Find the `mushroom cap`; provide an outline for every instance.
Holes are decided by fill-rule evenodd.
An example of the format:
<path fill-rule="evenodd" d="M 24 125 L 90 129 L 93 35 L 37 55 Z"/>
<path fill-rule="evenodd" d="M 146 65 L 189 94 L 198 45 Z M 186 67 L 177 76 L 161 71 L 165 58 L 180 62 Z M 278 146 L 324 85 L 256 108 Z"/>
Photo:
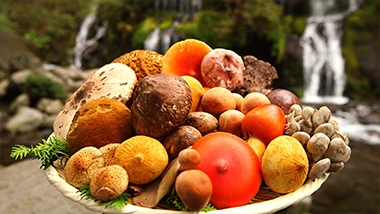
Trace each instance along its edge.
<path fill-rule="evenodd" d="M 108 201 L 116 198 L 122 194 L 127 188 L 129 184 L 127 171 L 122 167 L 118 165 L 110 165 L 112 166 L 107 166 L 100 169 L 94 174 L 90 183 L 90 191 L 92 196 L 96 199 L 102 201 Z"/>
<path fill-rule="evenodd" d="M 135 86 L 137 82 L 136 73 L 126 65 L 118 63 L 111 63 L 102 67 L 92 74 L 76 92 L 71 96 L 58 114 L 53 125 L 55 136 L 61 138 L 66 136 L 76 111 L 84 104 L 91 100 L 103 97 L 111 98 L 119 101 L 125 104 L 131 97 Z"/>
<path fill-rule="evenodd" d="M 71 155 L 85 146 L 92 146 L 99 148 L 110 143 L 120 143 L 134 135 L 132 124 L 131 112 L 127 106 L 116 100 L 109 98 L 99 98 L 90 101 L 78 109 L 75 115 L 66 137 L 68 149 Z"/>
<path fill-rule="evenodd" d="M 192 97 L 190 88 L 184 79 L 178 76 L 169 74 L 156 74 L 150 75 L 142 79 L 135 91 L 136 98 L 131 106 L 131 110 L 133 122 L 133 127 L 136 133 L 140 135 L 146 135 L 151 137 L 158 138 L 165 136 L 181 125 L 183 125 L 191 109 L 192 103 Z"/>
<path fill-rule="evenodd" d="M 64 170 L 64 174 L 67 182 L 75 187 L 79 188 L 83 185 L 88 185 L 93 174 L 97 171 L 104 166 L 104 160 L 101 152 L 97 148 L 93 147 L 84 147 L 70 157 L 65 166 Z"/>
<path fill-rule="evenodd" d="M 115 165 L 114 164 L 114 157 L 116 150 L 120 144 L 121 143 L 111 143 L 109 144 L 108 144 L 99 148 L 99 152 L 100 151 L 102 152 L 102 156 L 104 159 L 105 166 Z"/>

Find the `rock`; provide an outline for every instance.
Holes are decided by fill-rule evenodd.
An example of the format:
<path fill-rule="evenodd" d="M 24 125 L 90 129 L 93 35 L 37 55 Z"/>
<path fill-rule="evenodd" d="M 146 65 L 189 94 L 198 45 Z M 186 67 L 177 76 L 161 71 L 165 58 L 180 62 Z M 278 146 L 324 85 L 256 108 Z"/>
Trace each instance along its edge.
<path fill-rule="evenodd" d="M 15 85 L 21 85 L 26 83 L 28 78 L 31 73 L 31 70 L 27 69 L 23 69 L 25 70 L 22 70 L 12 73 L 10 77 L 10 81 Z"/>
<path fill-rule="evenodd" d="M 44 114 L 44 118 L 41 124 L 40 123 L 40 128 L 52 128 L 57 115 L 50 115 Z"/>
<path fill-rule="evenodd" d="M 38 104 L 36 106 L 38 110 L 45 112 L 48 114 L 52 115 L 56 115 L 60 111 L 64 104 L 63 103 L 61 100 L 55 100 L 48 98 L 42 98 L 36 103 Z"/>
<path fill-rule="evenodd" d="M 25 93 L 22 93 L 13 100 L 10 104 L 8 108 L 9 108 L 10 112 L 14 112 L 17 111 L 18 108 L 22 106 L 28 106 L 32 103 L 31 102 L 29 95 Z"/>
<path fill-rule="evenodd" d="M 28 132 L 34 130 L 40 126 L 44 119 L 42 112 L 36 109 L 30 107 L 24 106 L 20 106 L 22 107 L 19 107 L 16 113 L 13 117 L 8 120 L 5 126 L 6 129 L 11 132 Z"/>
<path fill-rule="evenodd" d="M 7 79 L 2 79 L 0 82 L 0 96 L 4 96 L 6 93 L 8 87 L 10 83 L 11 82 Z"/>
<path fill-rule="evenodd" d="M 33 54 L 29 52 L 19 51 L 21 52 L 17 52 L 12 56 L 11 61 L 11 66 L 12 70 L 20 70 L 29 68 L 33 68 L 38 66 L 41 64 L 41 60 Z"/>

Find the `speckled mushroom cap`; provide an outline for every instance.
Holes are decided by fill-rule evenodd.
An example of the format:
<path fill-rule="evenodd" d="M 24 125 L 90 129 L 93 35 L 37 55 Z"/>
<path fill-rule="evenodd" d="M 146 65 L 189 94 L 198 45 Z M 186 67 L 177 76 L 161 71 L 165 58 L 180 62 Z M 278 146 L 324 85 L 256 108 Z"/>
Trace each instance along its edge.
<path fill-rule="evenodd" d="M 118 165 L 112 165 L 103 168 L 97 171 L 94 175 L 90 183 L 90 191 L 92 196 L 96 199 L 102 201 L 108 201 L 116 198 L 122 194 L 127 188 L 129 184 L 127 171 L 122 167 Z"/>
<path fill-rule="evenodd" d="M 102 152 L 98 149 L 94 147 L 84 147 L 70 157 L 70 158 L 67 162 L 64 170 L 64 174 L 67 182 L 75 187 L 79 188 L 83 185 L 88 185 L 92 177 L 100 168 L 104 167 L 104 160 L 102 156 Z"/>
<path fill-rule="evenodd" d="M 121 143 L 112 143 L 108 144 L 99 148 L 99 149 L 102 153 L 102 157 L 104 158 L 105 166 L 115 165 L 114 164 L 114 157 L 116 150 L 120 144 Z"/>
<path fill-rule="evenodd" d="M 85 81 L 83 85 L 71 96 L 58 114 L 53 125 L 55 137 L 65 138 L 73 118 L 77 109 L 89 101 L 95 99 L 105 97 L 117 100 L 125 104 L 131 97 L 135 86 L 137 82 L 137 78 L 135 73 L 132 69 L 125 65 L 120 63 L 111 63 L 102 67 L 92 74 L 89 79 Z"/>

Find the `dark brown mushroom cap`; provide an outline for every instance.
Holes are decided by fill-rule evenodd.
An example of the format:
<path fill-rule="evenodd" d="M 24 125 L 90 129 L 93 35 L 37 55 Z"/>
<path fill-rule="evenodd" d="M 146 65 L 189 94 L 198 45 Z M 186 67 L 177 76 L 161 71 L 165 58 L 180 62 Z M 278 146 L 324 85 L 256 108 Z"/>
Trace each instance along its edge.
<path fill-rule="evenodd" d="M 259 92 L 265 94 L 269 93 L 272 89 L 273 80 L 278 78 L 277 71 L 270 63 L 259 60 L 255 56 L 248 55 L 243 58 L 245 67 L 244 74 L 244 85 L 245 89 L 249 92 Z"/>
<path fill-rule="evenodd" d="M 89 146 L 91 147 L 85 147 L 81 149 L 77 152 L 73 154 L 67 162 L 64 170 L 64 174 L 67 182 L 75 187 L 79 188 L 83 185 L 88 185 L 93 174 L 97 172 L 101 168 L 104 166 L 104 160 L 100 151 L 97 148 Z"/>
<path fill-rule="evenodd" d="M 191 90 L 186 81 L 178 76 L 169 74 L 156 74 L 147 76 L 141 80 L 135 92 L 136 98 L 131 107 L 131 110 L 133 122 L 133 128 L 137 134 L 150 136 L 155 138 L 159 138 L 165 136 L 184 123 L 188 114 L 189 114 L 191 108 L 192 102 Z"/>
<path fill-rule="evenodd" d="M 129 181 L 128 180 L 128 175 L 126 170 L 122 167 L 118 165 L 107 166 L 102 168 L 95 173 L 90 183 L 90 191 L 92 196 L 96 199 L 102 201 L 108 201 L 114 199 L 118 197 L 127 189 Z"/>

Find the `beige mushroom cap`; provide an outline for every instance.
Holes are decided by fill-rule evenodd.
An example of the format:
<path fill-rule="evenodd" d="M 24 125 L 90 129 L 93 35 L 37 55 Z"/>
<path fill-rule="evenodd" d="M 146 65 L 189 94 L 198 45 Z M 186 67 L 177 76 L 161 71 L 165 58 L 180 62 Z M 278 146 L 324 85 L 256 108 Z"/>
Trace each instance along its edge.
<path fill-rule="evenodd" d="M 105 97 L 117 100 L 125 104 L 131 97 L 135 86 L 137 82 L 136 73 L 126 65 L 119 63 L 111 63 L 102 67 L 92 74 L 76 92 L 71 96 L 58 114 L 53 125 L 55 137 L 65 138 L 73 118 L 77 109 L 89 101 L 95 99 Z"/>
<path fill-rule="evenodd" d="M 83 185 L 88 185 L 94 173 L 104 166 L 104 160 L 102 156 L 102 152 L 98 149 L 94 147 L 84 147 L 70 157 L 70 158 L 67 162 L 64 170 L 64 174 L 67 182 L 75 187 L 79 188 Z"/>
<path fill-rule="evenodd" d="M 121 143 L 112 143 L 108 144 L 99 148 L 99 149 L 102 153 L 102 157 L 104 158 L 105 166 L 115 165 L 114 164 L 114 157 L 116 150 L 120 144 Z"/>
<path fill-rule="evenodd" d="M 110 165 L 112 166 L 107 166 L 97 171 L 94 175 L 91 181 L 90 186 L 90 191 L 92 196 L 96 199 L 102 201 L 108 201 L 116 198 L 122 194 L 127 188 L 129 184 L 127 171 L 122 167 L 118 165 Z"/>

